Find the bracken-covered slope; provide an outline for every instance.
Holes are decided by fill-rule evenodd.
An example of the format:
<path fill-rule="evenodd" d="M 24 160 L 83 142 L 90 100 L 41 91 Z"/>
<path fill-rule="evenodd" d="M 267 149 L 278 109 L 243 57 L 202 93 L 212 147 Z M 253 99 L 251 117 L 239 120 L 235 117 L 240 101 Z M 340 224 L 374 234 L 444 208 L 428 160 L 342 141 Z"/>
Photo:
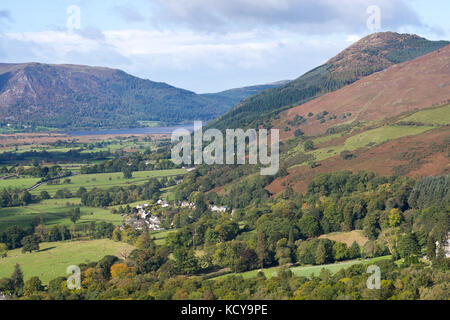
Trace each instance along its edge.
<path fill-rule="evenodd" d="M 38 126 L 58 128 L 131 127 L 138 125 L 138 121 L 159 121 L 167 123 L 176 123 L 197 120 L 207 121 L 215 118 L 227 111 L 243 99 L 262 90 L 282 85 L 276 84 L 235 89 L 216 94 L 199 95 L 193 92 L 173 87 L 164 83 L 159 83 L 134 77 L 122 71 L 106 68 L 70 65 L 50 65 L 34 63 L 26 64 L 0 64 L 0 124 L 11 124 L 20 128 L 24 125 L 34 127 Z"/>
<path fill-rule="evenodd" d="M 283 112 L 278 120 L 273 121 L 274 126 L 281 129 L 288 127 L 290 131 L 282 130 L 282 137 L 292 137 L 297 129 L 308 135 L 315 135 L 325 133 L 330 127 L 358 122 L 368 122 L 394 116 L 406 112 L 420 109 L 444 103 L 450 100 L 450 45 L 443 48 L 413 60 L 392 66 L 382 71 L 366 77 L 337 91 L 327 94 L 309 102 Z"/>
<path fill-rule="evenodd" d="M 307 102 L 329 92 L 333 92 L 366 76 L 398 63 L 410 60 L 441 48 L 449 44 L 449 41 L 430 41 L 415 35 L 384 32 L 370 35 L 357 42 L 323 65 L 309 72 L 295 80 L 278 88 L 266 90 L 245 100 L 233 109 L 208 126 L 221 129 L 230 128 L 266 126 L 279 112 L 287 108 Z"/>

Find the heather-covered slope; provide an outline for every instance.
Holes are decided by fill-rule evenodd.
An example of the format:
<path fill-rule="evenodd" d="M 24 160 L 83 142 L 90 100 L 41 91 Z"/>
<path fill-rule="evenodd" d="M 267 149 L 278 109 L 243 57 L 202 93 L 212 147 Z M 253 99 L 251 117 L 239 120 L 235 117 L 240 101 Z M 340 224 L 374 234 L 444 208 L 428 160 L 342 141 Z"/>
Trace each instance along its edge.
<path fill-rule="evenodd" d="M 307 135 L 313 135 L 325 133 L 329 127 L 358 122 L 368 122 L 394 116 L 405 112 L 429 107 L 433 105 L 442 104 L 450 100 L 450 45 L 439 50 L 413 60 L 392 66 L 380 72 L 373 74 L 339 90 L 325 95 L 302 105 L 290 109 L 282 113 L 279 119 L 274 121 L 273 125 L 278 128 L 289 128 L 289 131 L 283 130 L 282 137 L 289 137 L 294 136 L 295 130 L 299 129 Z"/>

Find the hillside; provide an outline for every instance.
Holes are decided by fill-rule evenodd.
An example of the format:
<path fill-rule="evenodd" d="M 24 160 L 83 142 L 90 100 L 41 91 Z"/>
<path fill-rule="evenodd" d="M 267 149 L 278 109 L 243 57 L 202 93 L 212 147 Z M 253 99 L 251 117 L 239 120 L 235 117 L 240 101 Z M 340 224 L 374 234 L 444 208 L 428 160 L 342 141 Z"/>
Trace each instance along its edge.
<path fill-rule="evenodd" d="M 294 130 L 299 129 L 307 135 L 323 134 L 331 127 L 358 122 L 368 122 L 390 117 L 406 112 L 420 109 L 444 103 L 450 100 L 450 45 L 439 50 L 420 57 L 416 59 L 392 66 L 385 70 L 366 77 L 337 91 L 330 93 L 304 104 L 290 109 L 281 113 L 280 119 L 273 122 L 274 127 L 281 128 L 287 127 L 293 130 L 281 132 L 281 137 L 290 137 L 294 136 Z"/>
<path fill-rule="evenodd" d="M 268 126 L 271 119 L 284 109 L 305 103 L 324 94 L 335 91 L 364 77 L 398 63 L 410 60 L 441 48 L 450 43 L 446 41 L 430 41 L 415 35 L 401 34 L 390 32 L 371 34 L 362 39 L 331 59 L 325 64 L 314 69 L 297 79 L 278 88 L 266 90 L 247 99 L 214 122 L 209 126 L 221 129 L 227 128 L 254 127 L 261 125 Z"/>
<path fill-rule="evenodd" d="M 193 92 L 173 87 L 164 83 L 159 83 L 134 77 L 122 71 L 106 68 L 70 65 L 50 65 L 34 63 L 26 64 L 0 64 L 0 125 L 11 124 L 15 128 L 30 127 L 65 128 L 132 127 L 138 126 L 138 121 L 156 121 L 170 124 L 196 120 L 208 121 L 217 117 L 228 110 L 241 100 L 262 90 L 277 86 L 277 84 L 234 89 L 216 94 L 199 95 Z"/>
<path fill-rule="evenodd" d="M 200 170 L 202 174 L 181 193 L 201 187 L 211 190 L 225 199 L 232 199 L 232 203 L 225 202 L 231 206 L 245 206 L 252 197 L 257 202 L 266 197 L 280 194 L 287 190 L 304 193 L 312 180 L 316 175 L 349 170 L 354 173 L 360 171 L 371 172 L 384 176 L 405 176 L 416 178 L 449 174 L 450 96 L 450 45 L 412 60 L 390 66 L 383 70 L 363 78 L 338 90 L 324 95 L 308 102 L 282 111 L 266 120 L 266 126 L 280 129 L 280 171 L 276 177 L 260 177 L 257 169 L 251 166 L 217 166 Z M 348 69 L 347 64 L 341 64 L 339 68 Z M 260 191 L 261 186 L 267 193 Z"/>

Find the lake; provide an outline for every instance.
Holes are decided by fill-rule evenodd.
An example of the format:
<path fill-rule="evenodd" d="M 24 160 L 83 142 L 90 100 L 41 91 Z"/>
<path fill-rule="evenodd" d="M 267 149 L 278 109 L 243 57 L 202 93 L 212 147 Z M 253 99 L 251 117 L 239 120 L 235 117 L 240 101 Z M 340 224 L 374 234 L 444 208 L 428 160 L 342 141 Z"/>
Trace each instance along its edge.
<path fill-rule="evenodd" d="M 174 130 L 181 129 L 185 129 L 192 132 L 194 127 L 193 125 L 179 125 L 181 126 L 161 127 L 148 127 L 142 128 L 120 129 L 98 130 L 86 131 L 82 130 L 78 131 L 65 132 L 66 135 L 77 137 L 81 136 L 96 135 L 121 135 L 144 134 L 152 135 L 157 134 L 171 134 Z"/>

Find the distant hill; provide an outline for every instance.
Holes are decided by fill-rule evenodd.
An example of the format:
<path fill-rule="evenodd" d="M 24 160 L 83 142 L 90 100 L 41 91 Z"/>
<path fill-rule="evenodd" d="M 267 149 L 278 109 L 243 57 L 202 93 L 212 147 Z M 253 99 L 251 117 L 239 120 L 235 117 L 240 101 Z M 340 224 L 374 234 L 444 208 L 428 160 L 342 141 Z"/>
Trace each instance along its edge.
<path fill-rule="evenodd" d="M 68 128 L 117 128 L 138 126 L 138 121 L 157 121 L 167 124 L 173 124 L 196 120 L 208 121 L 216 118 L 247 97 L 266 89 L 275 87 L 282 84 L 265 85 L 234 89 L 215 94 L 200 95 L 193 92 L 177 88 L 164 83 L 159 83 L 134 77 L 122 71 L 107 68 L 70 65 L 51 65 L 34 63 L 24 64 L 0 64 L 0 125 L 11 125 L 18 128 L 26 127 Z"/>
<path fill-rule="evenodd" d="M 370 35 L 357 42 L 323 65 L 314 69 L 297 79 L 277 88 L 269 89 L 247 99 L 212 123 L 208 126 L 220 129 L 246 127 L 269 126 L 272 119 L 281 111 L 307 102 L 329 92 L 335 91 L 375 72 L 383 70 L 392 65 L 413 59 L 448 45 L 449 41 L 430 41 L 415 35 L 384 32 Z"/>

